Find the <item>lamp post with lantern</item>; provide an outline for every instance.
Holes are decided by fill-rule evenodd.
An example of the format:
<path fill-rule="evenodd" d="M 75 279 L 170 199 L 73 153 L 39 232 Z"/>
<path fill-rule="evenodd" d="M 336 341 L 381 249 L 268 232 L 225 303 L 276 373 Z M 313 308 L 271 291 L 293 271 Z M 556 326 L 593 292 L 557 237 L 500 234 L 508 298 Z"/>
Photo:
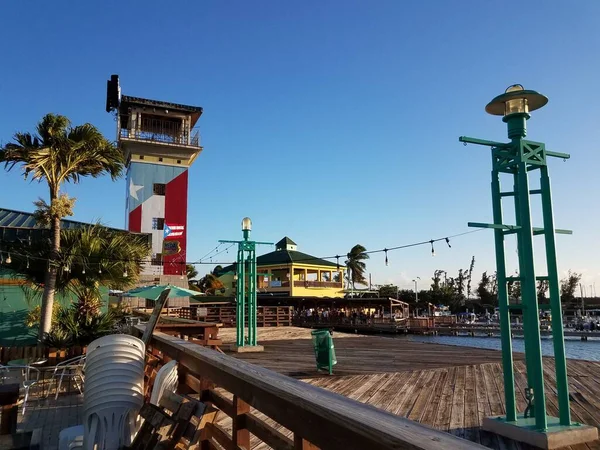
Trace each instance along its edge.
<path fill-rule="evenodd" d="M 257 345 L 257 292 L 256 283 L 257 279 L 256 260 L 256 245 L 274 245 L 269 242 L 259 242 L 250 240 L 250 233 L 252 229 L 252 220 L 246 216 L 242 221 L 243 240 L 239 241 L 225 240 L 219 240 L 220 243 L 229 243 L 238 244 L 238 249 L 236 261 L 236 271 L 234 275 L 234 280 L 236 280 L 236 343 L 235 348 L 239 351 L 259 351 L 263 349 Z M 245 327 L 246 310 L 248 315 L 248 330 L 246 336 Z"/>
<path fill-rule="evenodd" d="M 555 241 L 555 233 L 572 234 L 569 230 L 555 229 L 554 222 L 547 157 L 568 159 L 570 155 L 547 150 L 544 143 L 526 140 L 526 124 L 531 112 L 545 106 L 549 99 L 533 90 L 527 90 L 518 84 L 509 87 L 504 93 L 494 98 L 485 108 L 489 114 L 503 116 L 503 120 L 507 125 L 510 142 L 506 143 L 461 136 L 459 142 L 491 146 L 493 223 L 468 223 L 473 227 L 494 229 L 497 272 L 499 312 L 505 394 L 506 416 L 485 419 L 483 427 L 502 434 L 511 435 L 502 426 L 517 427 L 520 433 L 526 429 L 532 432 L 538 444 L 555 432 L 581 431 L 594 428 L 571 423 L 561 304 Z M 556 373 L 559 418 L 547 416 L 541 343 L 539 309 L 550 309 L 552 317 L 552 331 Z M 517 414 L 516 408 L 510 315 L 511 310 L 522 312 L 527 374 L 527 384 L 526 395 L 529 404 L 523 413 Z M 507 276 L 504 242 L 505 236 L 514 233 L 517 238 L 519 267 L 519 276 Z M 536 276 L 533 240 L 534 235 L 544 235 L 545 241 L 547 276 Z M 533 227 L 531 215 L 531 196 L 540 196 L 543 214 L 543 228 Z M 513 198 L 516 223 L 512 225 L 503 224 L 502 199 Z M 507 282 L 520 281 L 522 294 L 522 304 L 509 304 Z M 540 305 L 537 297 L 536 282 L 541 280 L 549 282 L 550 305 Z M 539 169 L 540 179 L 540 189 L 529 189 L 529 173 Z M 500 181 L 502 173 L 512 178 L 511 189 L 501 190 Z M 528 437 L 516 439 L 527 442 Z"/>

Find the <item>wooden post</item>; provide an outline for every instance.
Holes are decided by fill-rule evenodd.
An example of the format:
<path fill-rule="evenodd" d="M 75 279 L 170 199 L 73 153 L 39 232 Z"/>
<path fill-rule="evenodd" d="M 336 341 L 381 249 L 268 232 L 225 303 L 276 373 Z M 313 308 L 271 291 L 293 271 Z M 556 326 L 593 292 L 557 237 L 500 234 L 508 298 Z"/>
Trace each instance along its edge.
<path fill-rule="evenodd" d="M 244 414 L 250 412 L 250 405 L 243 401 L 238 396 L 234 395 L 233 399 L 234 415 L 232 418 L 233 427 L 232 431 L 233 445 L 234 448 L 240 448 L 248 450 L 250 449 L 250 432 L 246 429 L 244 421 Z"/>
<path fill-rule="evenodd" d="M 160 318 L 160 315 L 165 305 L 169 295 L 171 289 L 165 289 L 161 294 L 156 303 L 152 314 L 146 326 L 142 339 L 146 347 L 147 347 L 152 337 L 155 328 Z"/>
<path fill-rule="evenodd" d="M 294 449 L 297 450 L 319 450 L 319 448 L 311 443 L 307 441 L 300 436 L 296 434 L 294 434 Z"/>
<path fill-rule="evenodd" d="M 9 384 L 5 385 L 0 385 L 0 404 L 1 408 L 0 429 L 0 435 L 12 434 L 16 433 L 18 413 L 19 384 Z"/>

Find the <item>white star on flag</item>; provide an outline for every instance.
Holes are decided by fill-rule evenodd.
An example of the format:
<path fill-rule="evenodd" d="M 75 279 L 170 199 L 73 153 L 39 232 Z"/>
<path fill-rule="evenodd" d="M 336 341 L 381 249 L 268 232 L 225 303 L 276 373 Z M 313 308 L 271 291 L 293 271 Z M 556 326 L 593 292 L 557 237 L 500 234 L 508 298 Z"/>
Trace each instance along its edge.
<path fill-rule="evenodd" d="M 139 199 L 137 193 L 139 190 L 143 188 L 143 185 L 136 185 L 134 184 L 132 179 L 131 178 L 130 183 L 129 190 L 130 196 L 139 201 Z"/>

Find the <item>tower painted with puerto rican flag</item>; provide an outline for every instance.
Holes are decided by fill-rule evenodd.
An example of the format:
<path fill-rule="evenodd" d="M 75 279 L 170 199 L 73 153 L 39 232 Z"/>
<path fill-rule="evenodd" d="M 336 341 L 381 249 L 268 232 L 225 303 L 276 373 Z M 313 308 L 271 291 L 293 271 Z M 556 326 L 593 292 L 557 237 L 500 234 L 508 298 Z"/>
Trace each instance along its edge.
<path fill-rule="evenodd" d="M 201 107 L 178 104 L 136 97 L 121 95 L 118 76 L 113 74 L 107 84 L 107 112 L 116 111 L 118 142 L 126 160 L 127 173 L 126 180 L 126 228 L 130 231 L 152 234 L 152 258 L 144 267 L 143 275 L 186 275 L 188 175 L 188 169 L 202 150 L 197 123 L 203 111 Z"/>

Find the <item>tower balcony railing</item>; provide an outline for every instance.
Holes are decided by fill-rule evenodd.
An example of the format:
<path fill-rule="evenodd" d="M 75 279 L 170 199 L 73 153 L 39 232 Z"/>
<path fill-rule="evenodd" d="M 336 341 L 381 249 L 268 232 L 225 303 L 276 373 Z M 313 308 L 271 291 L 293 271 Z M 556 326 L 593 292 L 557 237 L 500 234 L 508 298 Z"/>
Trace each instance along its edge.
<path fill-rule="evenodd" d="M 201 147 L 200 136 L 199 130 L 192 130 L 191 136 L 189 132 L 181 132 L 174 134 L 165 133 L 161 130 L 131 130 L 126 128 L 122 128 L 119 133 L 121 138 L 150 142 L 154 142 L 175 145 L 191 146 L 196 147 Z"/>

